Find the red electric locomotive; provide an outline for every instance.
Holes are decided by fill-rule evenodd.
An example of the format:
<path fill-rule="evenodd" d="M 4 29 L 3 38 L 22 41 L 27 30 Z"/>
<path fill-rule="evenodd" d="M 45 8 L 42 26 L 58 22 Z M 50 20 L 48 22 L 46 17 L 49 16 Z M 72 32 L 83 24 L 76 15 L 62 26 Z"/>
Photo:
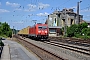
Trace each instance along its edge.
<path fill-rule="evenodd" d="M 30 27 L 29 31 L 30 35 L 29 36 L 34 38 L 41 39 L 47 39 L 48 37 L 48 25 L 47 24 L 43 24 L 39 23 L 37 24 L 32 27 Z"/>

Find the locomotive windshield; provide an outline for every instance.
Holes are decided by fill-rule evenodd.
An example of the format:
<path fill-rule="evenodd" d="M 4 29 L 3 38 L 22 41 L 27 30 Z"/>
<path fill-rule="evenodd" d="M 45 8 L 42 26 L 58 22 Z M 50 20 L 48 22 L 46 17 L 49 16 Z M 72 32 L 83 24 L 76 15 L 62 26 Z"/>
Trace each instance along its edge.
<path fill-rule="evenodd" d="M 47 29 L 47 26 L 38 26 L 39 29 Z"/>

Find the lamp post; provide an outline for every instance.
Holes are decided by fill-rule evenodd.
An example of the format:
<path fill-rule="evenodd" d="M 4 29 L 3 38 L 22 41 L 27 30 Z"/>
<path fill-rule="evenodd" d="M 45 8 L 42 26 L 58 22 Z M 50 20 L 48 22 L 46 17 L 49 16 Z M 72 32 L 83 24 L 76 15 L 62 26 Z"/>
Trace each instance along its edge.
<path fill-rule="evenodd" d="M 77 24 L 81 23 L 80 22 L 79 11 L 79 4 L 83 1 L 79 1 L 78 3 L 77 1 Z"/>
<path fill-rule="evenodd" d="M 64 35 L 66 38 L 67 32 L 67 18 L 66 11 L 67 9 L 65 7 L 65 13 L 64 11 L 65 17 L 64 15 L 65 19 L 64 30 Z"/>
<path fill-rule="evenodd" d="M 13 39 L 14 31 L 14 27 L 13 25 L 12 34 L 12 41 Z"/>

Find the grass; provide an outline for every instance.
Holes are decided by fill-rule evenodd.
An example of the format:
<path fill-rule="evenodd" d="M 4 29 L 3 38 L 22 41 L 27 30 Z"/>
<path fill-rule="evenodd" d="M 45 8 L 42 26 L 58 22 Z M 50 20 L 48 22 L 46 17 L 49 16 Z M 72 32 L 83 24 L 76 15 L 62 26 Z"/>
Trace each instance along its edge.
<path fill-rule="evenodd" d="M 85 40 L 90 39 L 90 36 L 79 36 L 75 38 L 80 38 Z"/>
<path fill-rule="evenodd" d="M 90 36 L 83 36 L 77 35 L 71 38 L 77 38 L 84 39 L 85 40 L 90 39 Z M 64 38 L 67 36 L 62 36 Z"/>
<path fill-rule="evenodd" d="M 4 35 L 0 35 L 0 38 L 6 38 L 8 37 Z"/>

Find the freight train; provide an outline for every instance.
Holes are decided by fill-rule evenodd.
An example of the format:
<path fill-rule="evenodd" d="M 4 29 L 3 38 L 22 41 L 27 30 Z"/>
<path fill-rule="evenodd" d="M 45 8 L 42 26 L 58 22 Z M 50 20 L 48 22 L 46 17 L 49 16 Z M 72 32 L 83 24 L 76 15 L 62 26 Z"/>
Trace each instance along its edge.
<path fill-rule="evenodd" d="M 48 35 L 49 29 L 47 24 L 36 23 L 38 24 L 36 24 L 33 26 L 32 27 L 28 26 L 28 27 L 23 29 L 18 32 L 18 35 L 31 38 L 38 39 L 47 39 L 48 37 Z"/>

